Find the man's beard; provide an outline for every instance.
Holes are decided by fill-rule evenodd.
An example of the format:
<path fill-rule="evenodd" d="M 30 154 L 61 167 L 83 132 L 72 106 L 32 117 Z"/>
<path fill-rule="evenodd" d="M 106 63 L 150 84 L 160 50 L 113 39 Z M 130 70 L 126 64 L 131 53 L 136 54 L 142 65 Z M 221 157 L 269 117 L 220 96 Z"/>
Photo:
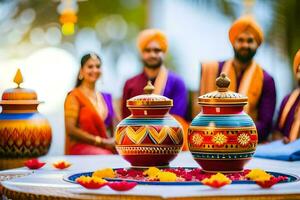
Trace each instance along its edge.
<path fill-rule="evenodd" d="M 245 63 L 249 63 L 255 55 L 256 53 L 256 48 L 255 50 L 248 48 L 246 49 L 242 49 L 238 50 L 234 48 L 234 54 L 235 58 L 239 60 L 240 62 Z M 248 52 L 247 54 L 243 55 L 239 52 L 242 50 L 247 50 Z"/>
<path fill-rule="evenodd" d="M 160 67 L 163 63 L 162 59 L 160 58 L 159 57 L 156 63 L 149 63 L 145 60 L 142 60 L 143 63 L 145 67 L 149 68 L 150 69 L 156 69 Z"/>

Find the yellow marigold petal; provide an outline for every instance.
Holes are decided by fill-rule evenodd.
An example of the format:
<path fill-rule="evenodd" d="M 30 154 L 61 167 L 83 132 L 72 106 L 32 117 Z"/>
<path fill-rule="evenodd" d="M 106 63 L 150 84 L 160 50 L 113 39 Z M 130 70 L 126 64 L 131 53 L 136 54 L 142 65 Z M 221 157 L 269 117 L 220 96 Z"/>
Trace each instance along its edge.
<path fill-rule="evenodd" d="M 215 181 L 222 182 L 226 182 L 224 183 L 230 184 L 231 182 L 231 180 L 223 174 L 222 173 L 218 173 L 214 175 L 213 175 L 209 178 L 205 178 L 205 179 L 201 181 L 204 183 L 211 183 Z"/>
<path fill-rule="evenodd" d="M 105 183 L 108 182 L 104 179 L 97 177 L 92 177 L 92 180 L 96 183 Z"/>
<path fill-rule="evenodd" d="M 114 172 L 112 168 L 104 168 L 106 169 L 96 170 L 92 175 L 92 177 L 105 178 L 114 178 L 116 177 L 116 173 Z"/>
<path fill-rule="evenodd" d="M 272 176 L 263 170 L 259 169 L 252 169 L 246 176 L 246 178 L 249 178 L 250 180 L 257 181 L 265 181 L 270 180 Z"/>
<path fill-rule="evenodd" d="M 142 173 L 150 178 L 154 178 L 158 175 L 157 174 L 161 172 L 158 168 L 154 167 L 151 167 L 149 168 L 145 171 Z"/>
<path fill-rule="evenodd" d="M 169 172 L 160 172 L 160 174 L 159 172 L 157 176 L 159 180 L 159 181 L 164 182 L 175 182 L 177 179 L 177 177 L 175 173 Z"/>
<path fill-rule="evenodd" d="M 75 180 L 78 181 L 86 183 L 91 181 L 91 177 L 87 176 L 81 176 Z"/>

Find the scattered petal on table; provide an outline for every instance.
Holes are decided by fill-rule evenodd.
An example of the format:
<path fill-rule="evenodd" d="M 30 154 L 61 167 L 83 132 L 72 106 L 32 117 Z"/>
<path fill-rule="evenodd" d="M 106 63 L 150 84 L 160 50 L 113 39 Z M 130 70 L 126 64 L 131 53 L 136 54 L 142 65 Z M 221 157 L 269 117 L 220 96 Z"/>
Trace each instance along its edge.
<path fill-rule="evenodd" d="M 266 181 L 271 180 L 269 179 L 273 176 L 269 174 L 263 170 L 259 169 L 254 169 L 250 171 L 245 177 L 251 179 L 249 180 L 258 181 Z"/>
<path fill-rule="evenodd" d="M 105 169 L 96 170 L 92 175 L 93 177 L 104 178 L 115 178 L 116 176 L 116 174 L 112 168 L 103 168 Z"/>
<path fill-rule="evenodd" d="M 161 172 L 157 174 L 157 179 L 158 177 L 159 181 L 164 182 L 173 182 L 177 181 L 177 177 L 178 178 L 175 173 L 169 172 Z"/>
<path fill-rule="evenodd" d="M 209 178 L 205 178 L 205 179 L 201 181 L 204 185 L 207 185 L 214 188 L 220 188 L 231 183 L 231 180 L 227 177 L 221 173 L 216 173 L 218 174 L 213 175 Z"/>
<path fill-rule="evenodd" d="M 138 184 L 135 182 L 130 182 L 123 181 L 119 182 L 109 182 L 108 185 L 111 189 L 118 191 L 127 191 L 132 189 Z"/>
<path fill-rule="evenodd" d="M 277 183 L 285 179 L 283 178 L 285 177 L 272 177 L 268 180 L 262 181 L 256 181 L 257 184 L 262 188 L 270 188 Z"/>
<path fill-rule="evenodd" d="M 23 164 L 30 169 L 38 169 L 42 167 L 46 164 L 45 162 L 41 162 L 37 159 L 36 158 L 28 160 Z"/>
<path fill-rule="evenodd" d="M 84 187 L 88 189 L 98 189 L 106 185 L 107 185 L 107 181 L 103 179 L 95 177 L 83 176 L 82 176 L 76 179 L 77 184 L 78 183 Z"/>
<path fill-rule="evenodd" d="M 53 162 L 53 166 L 58 169 L 63 170 L 61 169 L 65 169 L 71 166 L 71 163 L 70 163 L 66 161 L 58 161 L 54 163 Z"/>

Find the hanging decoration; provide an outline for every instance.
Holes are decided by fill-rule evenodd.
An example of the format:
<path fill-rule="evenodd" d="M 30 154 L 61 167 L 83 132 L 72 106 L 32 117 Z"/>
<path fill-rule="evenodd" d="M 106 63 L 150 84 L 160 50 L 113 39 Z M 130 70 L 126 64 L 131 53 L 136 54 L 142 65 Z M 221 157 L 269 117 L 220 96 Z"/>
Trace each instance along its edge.
<path fill-rule="evenodd" d="M 75 32 L 75 25 L 77 21 L 77 13 L 78 9 L 77 0 L 61 0 L 61 2 L 58 7 L 58 12 L 60 15 L 60 16 L 59 20 L 62 26 L 61 25 L 61 30 L 64 35 L 73 35 Z"/>

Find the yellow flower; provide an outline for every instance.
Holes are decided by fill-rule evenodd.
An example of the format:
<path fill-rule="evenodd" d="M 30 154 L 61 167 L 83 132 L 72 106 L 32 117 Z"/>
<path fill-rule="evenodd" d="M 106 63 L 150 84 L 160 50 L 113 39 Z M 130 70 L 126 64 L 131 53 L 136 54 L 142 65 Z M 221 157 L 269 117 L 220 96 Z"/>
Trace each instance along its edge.
<path fill-rule="evenodd" d="M 92 177 L 93 181 L 96 183 L 105 183 L 108 182 L 104 179 L 97 177 Z"/>
<path fill-rule="evenodd" d="M 212 183 L 217 182 L 229 184 L 231 183 L 231 180 L 223 174 L 222 173 L 218 173 L 214 175 L 213 175 L 209 178 L 204 178 L 206 179 L 202 180 L 202 183 L 206 184 L 207 183 L 211 184 Z"/>
<path fill-rule="evenodd" d="M 246 178 L 249 178 L 250 180 L 257 181 L 266 181 L 270 180 L 272 176 L 264 171 L 265 170 L 258 169 L 254 169 L 250 171 L 246 176 Z"/>
<path fill-rule="evenodd" d="M 85 176 L 81 176 L 75 180 L 77 181 L 75 182 L 88 183 L 89 183 L 93 181 L 93 182 L 98 183 L 106 183 L 107 181 L 101 178 L 95 177 Z"/>
<path fill-rule="evenodd" d="M 213 136 L 212 140 L 216 145 L 220 145 L 220 146 L 227 142 L 227 136 L 221 133 L 217 133 L 217 134 Z"/>
<path fill-rule="evenodd" d="M 161 172 L 157 174 L 157 176 L 159 180 L 159 181 L 164 182 L 175 182 L 177 179 L 177 177 L 175 173 L 169 172 Z"/>
<path fill-rule="evenodd" d="M 147 176 L 151 179 L 153 179 L 157 178 L 157 175 L 161 172 L 158 168 L 154 167 L 151 167 L 147 169 L 147 170 L 142 173 Z"/>
<path fill-rule="evenodd" d="M 86 183 L 91 181 L 92 179 L 92 177 L 86 176 L 81 176 L 75 180 L 77 181 L 75 182 L 81 182 Z"/>
<path fill-rule="evenodd" d="M 249 135 L 245 133 L 243 133 L 239 135 L 237 139 L 239 144 L 243 146 L 247 145 L 250 141 L 251 140 Z"/>
<path fill-rule="evenodd" d="M 114 178 L 116 177 L 116 173 L 112 170 L 114 169 L 108 168 L 104 168 L 106 169 L 96 170 L 92 175 L 92 177 L 105 178 Z"/>
<path fill-rule="evenodd" d="M 203 137 L 199 134 L 195 134 L 192 136 L 192 140 L 193 144 L 198 145 L 198 146 L 202 144 L 203 140 Z"/>

